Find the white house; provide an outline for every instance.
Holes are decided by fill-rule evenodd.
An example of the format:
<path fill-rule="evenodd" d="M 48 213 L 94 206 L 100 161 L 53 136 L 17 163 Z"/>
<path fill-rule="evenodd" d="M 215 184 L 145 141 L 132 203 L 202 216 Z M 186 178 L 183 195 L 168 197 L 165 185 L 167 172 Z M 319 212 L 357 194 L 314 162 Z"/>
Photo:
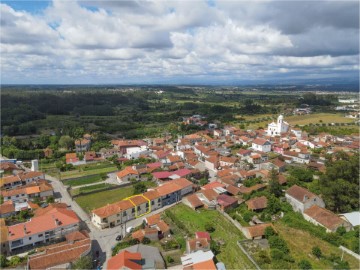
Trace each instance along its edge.
<path fill-rule="evenodd" d="M 285 191 L 285 197 L 288 203 L 290 203 L 294 211 L 303 213 L 304 211 L 314 205 L 324 208 L 325 204 L 323 200 L 318 196 L 306 189 L 302 187 L 295 185 L 294 185 Z"/>
<path fill-rule="evenodd" d="M 252 143 L 252 149 L 263 152 L 270 152 L 271 150 L 271 144 L 270 142 L 266 140 L 261 138 L 256 138 Z"/>
<path fill-rule="evenodd" d="M 289 124 L 283 120 L 283 115 L 280 115 L 277 119 L 277 123 L 273 122 L 268 125 L 267 134 L 270 136 L 276 136 L 281 134 L 287 132 L 289 128 Z"/>

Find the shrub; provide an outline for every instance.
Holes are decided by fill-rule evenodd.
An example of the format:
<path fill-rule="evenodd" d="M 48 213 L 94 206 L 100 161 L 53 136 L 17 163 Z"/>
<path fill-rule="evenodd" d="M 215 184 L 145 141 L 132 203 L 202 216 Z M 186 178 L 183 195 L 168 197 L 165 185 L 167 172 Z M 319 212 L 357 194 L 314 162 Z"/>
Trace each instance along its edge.
<path fill-rule="evenodd" d="M 151 242 L 151 240 L 149 238 L 145 237 L 144 237 L 141 242 L 143 244 L 150 244 Z"/>
<path fill-rule="evenodd" d="M 270 254 L 271 258 L 274 260 L 283 260 L 284 256 L 285 258 L 285 254 L 284 252 L 280 250 L 275 248 L 276 249 L 271 249 Z"/>
<path fill-rule="evenodd" d="M 318 259 L 322 256 L 322 252 L 320 248 L 318 246 L 314 246 L 312 249 L 312 254 L 318 258 Z"/>
<path fill-rule="evenodd" d="M 174 261 L 174 260 L 171 256 L 167 256 L 166 259 L 167 263 L 173 263 Z"/>
<path fill-rule="evenodd" d="M 281 251 L 285 253 L 289 252 L 289 250 L 285 241 L 281 238 L 277 236 L 270 236 L 268 240 L 269 242 L 270 247 L 273 248 L 279 249 Z"/>
<path fill-rule="evenodd" d="M 0 266 L 1 268 L 5 268 L 7 265 L 7 261 L 6 256 L 5 256 L 2 254 L 0 254 Z"/>
<path fill-rule="evenodd" d="M 16 266 L 21 263 L 21 258 L 18 256 L 14 256 L 10 259 L 9 264 L 9 266 L 13 266 L 12 267 Z"/>
<path fill-rule="evenodd" d="M 266 239 L 267 239 L 272 236 L 276 235 L 276 233 L 274 229 L 272 229 L 274 228 L 270 226 L 266 228 L 265 229 L 265 235 Z"/>
<path fill-rule="evenodd" d="M 271 263 L 271 259 L 270 258 L 265 250 L 260 250 L 257 255 L 257 261 L 261 264 L 269 264 Z"/>
<path fill-rule="evenodd" d="M 342 226 L 340 227 L 336 230 L 336 233 L 340 235 L 340 236 L 344 236 L 342 235 L 346 234 L 346 229 Z"/>
<path fill-rule="evenodd" d="M 205 230 L 210 233 L 215 231 L 215 229 L 212 225 L 211 223 L 206 223 L 205 226 Z"/>
<path fill-rule="evenodd" d="M 220 247 L 218 243 L 216 241 L 212 240 L 211 240 L 210 244 L 210 248 L 212 252 L 213 252 L 215 256 L 220 253 Z"/>
<path fill-rule="evenodd" d="M 248 211 L 249 212 L 245 212 L 243 215 L 243 218 L 245 222 L 250 222 L 254 214 L 253 213 Z"/>
<path fill-rule="evenodd" d="M 302 260 L 298 263 L 299 268 L 303 270 L 307 270 L 312 269 L 312 267 L 309 261 L 304 259 Z"/>

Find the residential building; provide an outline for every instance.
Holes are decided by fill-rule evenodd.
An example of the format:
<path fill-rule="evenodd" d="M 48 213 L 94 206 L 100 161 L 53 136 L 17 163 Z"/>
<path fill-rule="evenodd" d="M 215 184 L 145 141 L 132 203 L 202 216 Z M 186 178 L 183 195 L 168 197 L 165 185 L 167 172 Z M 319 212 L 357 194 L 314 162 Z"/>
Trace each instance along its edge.
<path fill-rule="evenodd" d="M 273 225 L 270 223 L 262 223 L 264 224 L 259 224 L 252 226 L 248 227 L 244 227 L 244 228 L 242 231 L 247 239 L 251 239 L 253 240 L 257 239 L 261 239 L 265 237 L 265 230 L 267 227 L 271 227 L 274 229 Z"/>
<path fill-rule="evenodd" d="M 351 223 L 341 218 L 337 215 L 330 211 L 317 205 L 312 205 L 311 207 L 304 210 L 303 215 L 306 220 L 316 225 L 323 226 L 326 230 L 326 232 L 336 232 L 338 228 L 343 227 L 347 230 L 345 231 L 349 231 L 353 228 L 352 227 Z"/>
<path fill-rule="evenodd" d="M 286 190 L 285 195 L 287 202 L 291 204 L 294 211 L 303 213 L 304 211 L 314 205 L 316 205 L 320 207 L 325 207 L 325 204 L 321 197 L 318 196 L 306 189 L 302 187 L 295 185 L 293 185 L 293 186 Z"/>
<path fill-rule="evenodd" d="M 266 197 L 264 196 L 260 196 L 262 197 L 256 197 L 249 200 L 245 202 L 248 208 L 248 210 L 255 211 L 263 210 L 263 209 L 267 208 L 267 203 L 268 201 Z"/>
<path fill-rule="evenodd" d="M 266 140 L 261 138 L 256 138 L 258 139 L 253 140 L 252 145 L 252 149 L 256 150 L 257 151 L 265 152 L 270 152 L 271 150 L 271 144 L 270 142 Z"/>
<path fill-rule="evenodd" d="M 63 208 L 52 208 L 51 211 L 46 212 L 41 215 L 34 217 L 28 221 L 14 225 L 8 227 L 8 235 L 9 249 L 12 254 L 19 249 L 23 250 L 27 248 L 31 248 L 38 244 L 46 243 L 63 237 L 69 233 L 79 230 L 80 220 L 74 211 Z"/>
<path fill-rule="evenodd" d="M 56 244 L 39 248 L 38 249 L 38 253 L 29 256 L 27 267 L 27 269 L 48 269 L 52 268 L 61 269 L 69 269 L 72 263 L 80 258 L 89 254 L 91 250 L 91 239 L 86 231 L 75 231 L 70 233 L 65 236 L 66 241 Z"/>
<path fill-rule="evenodd" d="M 8 176 L 0 179 L 0 185 L 2 189 L 12 189 L 20 186 L 25 185 L 37 180 L 44 179 L 45 177 L 44 173 L 42 172 L 35 172 L 32 171 L 28 172 L 22 172 L 15 175 Z"/>
<path fill-rule="evenodd" d="M 107 264 L 107 269 L 112 270 L 130 270 L 151 269 L 165 269 L 165 264 L 163 259 L 158 249 L 159 248 L 139 244 L 127 248 L 122 250 L 116 255 L 110 258 Z"/>
<path fill-rule="evenodd" d="M 193 183 L 184 178 L 180 178 L 168 182 L 158 187 L 151 189 L 144 193 L 130 197 L 118 202 L 101 207 L 92 211 L 92 215 L 91 219 L 94 225 L 102 229 L 119 225 L 136 218 L 147 213 L 154 211 L 163 207 L 180 201 L 182 197 L 192 192 L 193 190 Z"/>

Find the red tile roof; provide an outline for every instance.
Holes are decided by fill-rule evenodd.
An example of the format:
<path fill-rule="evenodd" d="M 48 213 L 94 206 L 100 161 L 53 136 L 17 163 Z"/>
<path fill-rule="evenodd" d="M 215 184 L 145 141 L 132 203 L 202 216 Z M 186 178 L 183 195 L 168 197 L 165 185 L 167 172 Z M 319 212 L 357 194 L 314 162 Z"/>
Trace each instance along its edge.
<path fill-rule="evenodd" d="M 309 208 L 305 210 L 304 209 L 304 213 L 321 224 L 325 227 L 332 231 L 337 230 L 335 229 L 345 223 L 347 222 L 341 218 L 337 215 L 330 211 L 324 208 L 322 208 L 316 205 L 314 205 Z"/>
<path fill-rule="evenodd" d="M 213 189 L 219 187 L 223 188 L 226 186 L 223 184 L 219 182 L 215 181 L 213 182 L 212 182 L 201 187 L 201 189 L 205 190 L 208 189 Z"/>
<path fill-rule="evenodd" d="M 142 269 L 142 267 L 140 263 L 136 263 L 141 261 L 142 260 L 141 253 L 132 253 L 126 250 L 121 252 L 113 257 L 110 258 L 107 264 L 107 269 L 111 270 L 124 269 L 138 270 Z"/>
<path fill-rule="evenodd" d="M 267 206 L 267 201 L 268 201 L 266 197 L 264 196 L 260 196 L 262 197 L 256 197 L 247 201 L 246 202 L 247 205 L 249 210 L 256 210 L 265 209 Z"/>
<path fill-rule="evenodd" d="M 286 190 L 286 193 L 297 200 L 303 203 L 303 202 L 316 196 L 315 194 L 304 188 L 296 185 L 293 185 L 293 186 Z"/>

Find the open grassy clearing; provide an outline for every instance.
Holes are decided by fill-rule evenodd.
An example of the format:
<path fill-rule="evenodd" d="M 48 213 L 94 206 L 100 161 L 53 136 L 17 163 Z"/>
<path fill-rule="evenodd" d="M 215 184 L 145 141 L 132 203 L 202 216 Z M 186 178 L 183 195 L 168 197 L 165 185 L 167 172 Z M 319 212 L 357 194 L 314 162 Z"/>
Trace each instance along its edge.
<path fill-rule="evenodd" d="M 83 185 L 90 184 L 98 182 L 103 181 L 102 177 L 99 175 L 93 175 L 91 176 L 90 176 L 78 179 L 74 179 L 65 181 L 64 182 L 65 185 L 74 186 L 78 186 Z"/>
<path fill-rule="evenodd" d="M 321 250 L 325 258 L 333 254 L 340 257 L 342 256 L 342 252 L 339 248 L 328 243 L 312 235 L 305 231 L 291 228 L 279 222 L 275 224 L 276 231 L 282 236 L 287 243 L 291 254 L 297 262 L 303 259 L 309 260 L 312 265 L 313 269 L 332 269 L 333 267 L 332 263 L 328 260 L 324 258 L 318 259 L 312 254 L 312 248 L 317 245 Z M 359 261 L 354 258 L 346 253 L 344 253 L 344 258 L 349 264 L 351 269 L 359 269 Z"/>
<path fill-rule="evenodd" d="M 215 229 L 211 236 L 213 240 L 223 241 L 225 243 L 221 247 L 220 253 L 216 256 L 218 261 L 223 261 L 227 269 L 245 269 L 254 268 L 253 264 L 249 261 L 245 255 L 240 249 L 237 244 L 238 240 L 244 239 L 244 237 L 239 230 L 217 211 L 207 210 L 202 210 L 199 212 L 195 211 L 188 207 L 182 204 L 177 205 L 167 210 L 172 212 L 178 219 L 182 221 L 185 227 L 191 232 L 193 236 L 196 231 L 205 231 L 205 224 L 210 222 Z M 184 237 L 185 233 L 181 236 Z"/>
<path fill-rule="evenodd" d="M 71 171 L 61 172 L 61 180 L 65 180 L 65 179 L 81 177 L 90 175 L 106 173 L 109 173 L 117 170 L 117 167 L 112 165 L 112 166 L 100 168 L 100 169 L 83 170 L 79 169 L 73 170 Z"/>
<path fill-rule="evenodd" d="M 120 188 L 112 190 L 102 191 L 101 191 L 97 193 L 86 195 L 75 198 L 76 201 L 79 205 L 81 207 L 87 212 L 93 211 L 92 210 L 103 206 L 109 204 L 119 201 L 129 196 L 133 195 L 133 186 L 128 186 Z M 155 182 L 150 181 L 147 181 L 143 182 L 148 188 L 156 186 Z"/>

